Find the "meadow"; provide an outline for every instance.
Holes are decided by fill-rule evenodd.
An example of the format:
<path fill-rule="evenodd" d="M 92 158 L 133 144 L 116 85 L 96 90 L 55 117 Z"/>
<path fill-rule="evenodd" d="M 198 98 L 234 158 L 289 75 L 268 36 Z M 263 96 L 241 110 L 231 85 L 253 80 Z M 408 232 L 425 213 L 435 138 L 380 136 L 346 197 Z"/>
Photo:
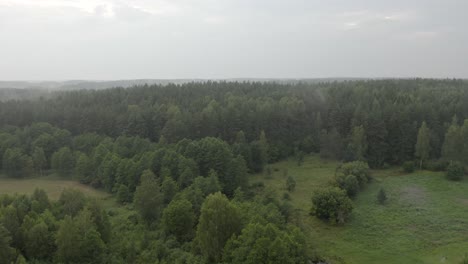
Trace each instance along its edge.
<path fill-rule="evenodd" d="M 307 236 L 309 250 L 317 253 L 333 263 L 459 263 L 468 250 L 468 181 L 453 182 L 446 180 L 441 172 L 418 171 L 410 174 L 403 173 L 400 168 L 392 168 L 373 172 L 373 181 L 354 198 L 354 208 L 351 220 L 344 225 L 339 226 L 328 224 L 309 215 L 312 191 L 329 184 L 333 178 L 338 162 L 322 160 L 316 156 L 306 157 L 302 167 L 292 160 L 271 164 L 272 175 L 258 174 L 252 177 L 251 182 L 262 181 L 267 188 L 273 188 L 280 198 L 287 191 L 285 187 L 286 174 L 293 176 L 297 183 L 295 191 L 290 194 L 292 204 L 296 210 L 292 221 L 301 227 Z M 381 187 L 386 191 L 388 199 L 384 205 L 378 204 L 376 196 Z"/>
<path fill-rule="evenodd" d="M 111 195 L 105 192 L 97 190 L 89 186 L 80 183 L 74 180 L 69 180 L 53 175 L 42 177 L 31 177 L 20 179 L 8 178 L 0 174 L 0 194 L 32 194 L 36 188 L 39 188 L 45 190 L 51 200 L 58 200 L 62 191 L 67 188 L 73 188 L 82 191 L 86 196 L 93 197 L 100 199 L 107 199 Z"/>

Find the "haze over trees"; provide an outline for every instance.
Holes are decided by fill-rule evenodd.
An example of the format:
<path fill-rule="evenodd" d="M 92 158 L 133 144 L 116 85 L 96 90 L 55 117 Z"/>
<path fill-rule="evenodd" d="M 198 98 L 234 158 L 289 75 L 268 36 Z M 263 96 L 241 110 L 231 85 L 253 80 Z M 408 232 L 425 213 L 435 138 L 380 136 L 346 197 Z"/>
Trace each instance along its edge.
<path fill-rule="evenodd" d="M 64 190 L 58 201 L 50 201 L 45 193 L 39 190 L 32 195 L 1 196 L 0 201 L 0 259 L 44 262 L 83 263 L 260 263 L 305 263 L 321 259 L 307 249 L 293 210 L 288 202 L 258 183 L 250 183 L 250 174 L 271 170 L 267 164 L 290 158 L 296 159 L 300 167 L 308 154 L 316 154 L 325 159 L 344 161 L 337 169 L 329 187 L 319 190 L 310 190 L 311 213 L 326 222 L 345 224 L 351 218 L 354 198 L 371 182 L 370 168 L 377 169 L 406 164 L 414 169 L 447 170 L 447 179 L 461 180 L 468 161 L 468 82 L 460 80 L 409 80 L 348 81 L 320 83 L 212 82 L 142 86 L 101 90 L 60 91 L 38 100 L 11 100 L 0 102 L 0 168 L 7 177 L 18 178 L 53 174 L 57 177 L 76 180 L 112 194 L 126 213 L 118 216 L 114 209 L 107 210 L 75 190 Z M 294 176 L 286 173 L 280 184 L 288 196 L 301 187 Z M 380 193 L 378 200 L 384 205 L 386 199 Z"/>

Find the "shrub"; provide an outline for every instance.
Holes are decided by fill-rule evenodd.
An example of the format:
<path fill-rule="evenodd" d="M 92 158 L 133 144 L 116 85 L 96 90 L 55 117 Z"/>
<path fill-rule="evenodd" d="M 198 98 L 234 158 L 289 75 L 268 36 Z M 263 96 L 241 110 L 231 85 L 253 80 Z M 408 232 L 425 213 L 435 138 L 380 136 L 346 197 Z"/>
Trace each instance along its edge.
<path fill-rule="evenodd" d="M 410 161 L 406 161 L 408 162 L 404 162 L 402 166 L 404 171 L 407 173 L 411 173 L 414 172 L 415 168 L 414 162 Z"/>
<path fill-rule="evenodd" d="M 358 181 L 360 186 L 362 187 L 367 183 L 370 181 L 371 177 L 370 178 L 369 168 L 368 164 L 365 162 L 359 161 L 355 161 L 353 162 L 345 163 L 338 168 L 337 173 L 341 173 L 345 175 L 354 175 Z"/>
<path fill-rule="evenodd" d="M 464 175 L 464 168 L 462 164 L 458 162 L 452 162 L 448 167 L 447 169 L 446 176 L 449 180 L 453 180 L 456 181 L 461 180 Z"/>
<path fill-rule="evenodd" d="M 336 184 L 337 182 L 338 187 L 346 191 L 347 195 L 350 197 L 354 197 L 357 193 L 359 190 L 359 182 L 357 179 L 357 177 L 351 174 L 350 175 L 338 174 L 335 178 Z"/>
<path fill-rule="evenodd" d="M 446 171 L 449 164 L 447 161 L 441 160 L 434 160 L 432 161 L 426 161 L 423 166 L 423 168 L 424 168 L 431 171 Z"/>
<path fill-rule="evenodd" d="M 385 191 L 382 187 L 377 194 L 377 199 L 380 205 L 381 204 L 385 204 L 386 200 L 387 200 L 387 196 Z"/>
<path fill-rule="evenodd" d="M 313 205 L 311 210 L 311 214 L 316 216 L 321 219 L 327 220 L 333 223 L 344 223 L 348 218 L 353 208 L 352 202 L 344 190 L 342 190 L 336 187 L 332 187 L 317 191 L 312 197 L 312 201 Z"/>
<path fill-rule="evenodd" d="M 296 182 L 293 177 L 289 176 L 288 177 L 286 181 L 286 187 L 289 192 L 293 192 L 294 191 L 296 186 Z"/>

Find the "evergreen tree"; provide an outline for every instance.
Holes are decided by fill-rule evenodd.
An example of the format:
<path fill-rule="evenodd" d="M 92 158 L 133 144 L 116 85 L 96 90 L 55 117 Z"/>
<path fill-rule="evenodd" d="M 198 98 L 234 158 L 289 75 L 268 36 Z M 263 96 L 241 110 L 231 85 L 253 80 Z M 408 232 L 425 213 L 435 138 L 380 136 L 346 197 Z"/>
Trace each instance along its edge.
<path fill-rule="evenodd" d="M 380 204 L 385 204 L 386 200 L 387 200 L 387 196 L 385 190 L 382 188 L 381 187 L 378 193 L 377 198 L 377 199 Z"/>
<path fill-rule="evenodd" d="M 294 191 L 296 186 L 296 182 L 292 176 L 288 176 L 286 180 L 286 188 L 289 192 L 293 192 Z"/>

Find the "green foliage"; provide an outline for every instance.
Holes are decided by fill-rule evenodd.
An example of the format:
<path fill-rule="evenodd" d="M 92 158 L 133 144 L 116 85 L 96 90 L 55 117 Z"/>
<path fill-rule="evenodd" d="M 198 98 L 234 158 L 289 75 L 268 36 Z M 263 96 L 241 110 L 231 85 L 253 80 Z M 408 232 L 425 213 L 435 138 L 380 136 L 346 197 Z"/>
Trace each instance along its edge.
<path fill-rule="evenodd" d="M 459 264 L 468 264 L 468 254 L 465 254 L 464 259 L 463 257 L 462 261 L 459 262 Z"/>
<path fill-rule="evenodd" d="M 262 167 L 262 168 L 268 163 L 269 159 L 269 145 L 267 141 L 266 135 L 264 130 L 263 129 L 260 133 L 259 140 L 258 139 L 259 147 L 259 161 Z"/>
<path fill-rule="evenodd" d="M 413 173 L 415 169 L 415 165 L 414 162 L 410 161 L 405 161 L 407 162 L 404 162 L 402 166 L 404 171 L 407 173 Z"/>
<path fill-rule="evenodd" d="M 369 167 L 366 162 L 359 161 L 355 161 L 353 162 L 345 163 L 338 168 L 337 170 L 337 174 L 341 173 L 345 175 L 354 175 L 358 181 L 360 186 L 361 187 L 362 187 L 369 182 L 371 178 L 370 174 Z"/>
<path fill-rule="evenodd" d="M 432 160 L 426 162 L 424 168 L 425 169 L 432 171 L 446 171 L 447 168 L 449 164 L 449 162 L 445 160 Z"/>
<path fill-rule="evenodd" d="M 300 230 L 296 228 L 289 230 L 283 231 L 279 229 L 274 225 L 270 223 L 266 225 L 254 223 L 248 225 L 244 228 L 239 236 L 232 237 L 227 243 L 224 249 L 223 259 L 226 263 L 239 264 L 243 263 L 250 264 L 262 263 L 281 264 L 295 264 L 306 263 L 307 259 L 305 255 L 304 241 L 305 239 Z"/>
<path fill-rule="evenodd" d="M 463 144 L 461 134 L 461 129 L 457 122 L 456 116 L 452 119 L 452 123 L 446 132 L 444 142 L 442 148 L 442 156 L 445 160 L 452 161 L 461 161 L 462 159 L 461 154 L 462 156 L 462 150 Z"/>
<path fill-rule="evenodd" d="M 111 234 L 111 226 L 107 212 L 102 207 L 100 203 L 95 199 L 91 199 L 87 204 L 86 209 L 87 211 L 88 209 L 91 214 L 91 219 L 100 235 L 101 239 L 106 243 L 110 242 Z"/>
<path fill-rule="evenodd" d="M 43 213 L 45 210 L 50 208 L 50 202 L 47 193 L 42 189 L 40 189 L 36 188 L 31 196 L 32 202 L 32 210 L 37 213 Z"/>
<path fill-rule="evenodd" d="M 31 259 L 38 259 L 47 260 L 52 258 L 52 254 L 55 250 L 55 245 L 54 234 L 44 222 L 40 221 L 27 231 L 25 238 L 25 247 L 26 255 Z"/>
<path fill-rule="evenodd" d="M 306 210 L 304 200 L 306 189 L 302 185 L 317 180 L 311 187 L 323 188 L 334 175 L 334 160 L 328 160 L 317 166 L 293 166 L 295 179 L 302 186 L 289 194 L 290 202 L 277 199 L 284 192 L 285 178 L 273 172 L 265 183 L 248 185 L 248 172 L 259 172 L 269 163 L 296 155 L 297 164 L 305 162 L 303 154 L 318 150 L 324 158 L 348 161 L 368 161 L 372 168 L 389 168 L 417 157 L 422 168 L 441 170 L 449 163 L 460 162 L 461 168 L 468 163 L 468 119 L 462 125 L 455 117 L 449 127 L 450 116 L 468 117 L 466 80 L 378 80 L 322 83 L 318 85 L 306 82 L 300 84 L 248 83 L 224 83 L 212 82 L 162 86 L 154 85 L 122 89 L 65 92 L 37 101 L 0 102 L 0 156 L 3 173 L 15 177 L 29 176 L 34 171 L 41 175 L 50 168 L 63 175 L 76 174 L 82 182 L 115 193 L 121 203 L 131 202 L 134 194 L 134 205 L 151 228 L 141 224 L 131 205 L 110 210 L 114 218 L 110 226 L 107 213 L 80 195 L 63 194 L 58 202 L 49 201 L 42 191 L 37 191 L 30 197 L 20 195 L 1 199 L 0 221 L 8 231 L 12 247 L 18 251 L 12 260 L 24 261 L 34 255 L 42 261 L 65 262 L 63 246 L 57 253 L 54 247 L 48 250 L 36 249 L 47 245 L 47 231 L 55 237 L 57 233 L 57 221 L 63 224 L 65 215 L 76 221 L 85 209 L 92 215 L 90 227 L 109 246 L 107 263 L 200 263 L 199 241 L 182 237 L 175 227 L 172 232 L 157 223 L 164 205 L 181 200 L 189 201 L 196 219 L 202 213 L 201 207 L 206 196 L 219 191 L 234 199 L 229 204 L 238 209 L 239 224 L 272 223 L 282 232 L 286 232 L 285 222 L 308 223 L 294 209 Z M 352 197 L 370 181 L 369 168 L 365 163 L 344 164 L 335 173 L 336 185 Z M 213 261 L 220 261 L 219 255 L 211 254 L 205 247 L 204 256 Z M 278 242 L 278 248 L 265 244 L 272 252 L 283 252 L 285 246 Z M 297 173 L 300 169 L 317 170 L 318 174 Z M 45 242 L 35 245 L 29 235 Z M 177 212 L 186 205 L 167 208 Z M 243 255 L 236 255 L 240 262 L 248 262 Z M 346 217 L 331 215 L 332 222 Z M 367 195 L 364 191 L 355 201 L 359 202 Z M 371 201 L 374 207 L 376 191 L 372 191 Z M 140 177 L 145 170 L 152 177 Z M 269 256 L 263 254 L 265 261 L 273 262 Z M 444 160 L 435 166 L 431 160 Z M 460 219 L 455 209 L 453 219 Z M 368 218 L 376 215 L 360 213 Z M 445 241 L 438 237 L 432 241 Z M 216 245 L 220 253 L 224 249 Z M 266 253 L 260 250 L 253 254 Z"/>
<path fill-rule="evenodd" d="M 385 190 L 382 188 L 381 187 L 377 195 L 377 199 L 378 203 L 383 205 L 384 204 L 385 204 L 387 200 L 387 196 Z"/>
<path fill-rule="evenodd" d="M 195 225 L 195 214 L 193 210 L 192 205 L 188 200 L 184 199 L 177 199 L 179 200 L 174 200 L 164 209 L 163 213 L 162 222 L 165 229 L 168 233 L 174 235 L 179 242 L 189 241 L 193 237 L 194 231 L 193 229 Z"/>
<path fill-rule="evenodd" d="M 420 160 L 420 169 L 422 169 L 423 163 L 423 161 L 429 158 L 430 150 L 430 135 L 431 133 L 427 126 L 426 122 L 424 121 L 421 126 L 418 132 L 417 138 L 417 142 L 415 148 L 415 156 L 419 158 Z"/>
<path fill-rule="evenodd" d="M 14 248 L 11 247 L 11 237 L 7 229 L 1 224 L 0 225 L 0 264 L 10 264 L 14 259 L 15 252 Z"/>
<path fill-rule="evenodd" d="M 296 155 L 297 165 L 300 166 L 303 164 L 305 156 L 305 153 L 302 151 L 298 150 L 296 153 Z"/>
<path fill-rule="evenodd" d="M 202 206 L 196 234 L 196 240 L 199 244 L 200 249 L 206 260 L 210 263 L 216 263 L 220 261 L 225 244 L 232 235 L 239 233 L 242 227 L 240 214 L 238 208 L 228 200 L 226 196 L 218 192 L 208 196 Z"/>
<path fill-rule="evenodd" d="M 326 130 L 322 130 L 321 132 L 320 141 L 320 156 L 325 159 L 339 159 L 342 157 L 343 151 L 343 140 L 341 136 L 336 129 L 332 129 L 331 131 L 327 132 Z"/>
<path fill-rule="evenodd" d="M 3 209 L 2 214 L 1 222 L 0 224 L 8 231 L 9 235 L 11 238 L 11 245 L 16 248 L 17 247 L 21 246 L 23 243 L 21 236 L 20 228 L 22 220 L 18 214 L 18 212 L 17 208 L 12 205 L 9 205 L 9 206 Z"/>
<path fill-rule="evenodd" d="M 464 175 L 464 169 L 463 165 L 459 162 L 452 162 L 447 168 L 446 176 L 448 180 L 458 181 L 462 179 Z"/>
<path fill-rule="evenodd" d="M 286 188 L 289 192 L 293 192 L 294 191 L 296 186 L 296 182 L 294 178 L 292 176 L 288 176 L 286 180 Z"/>
<path fill-rule="evenodd" d="M 163 200 L 165 205 L 169 204 L 172 199 L 179 190 L 178 184 L 170 177 L 165 176 L 163 181 L 161 185 L 161 191 L 163 195 Z"/>
<path fill-rule="evenodd" d="M 57 250 L 56 257 L 57 261 L 63 263 L 101 263 L 104 256 L 105 246 L 92 220 L 91 212 L 84 210 L 74 218 L 70 216 L 66 216 L 60 226 L 57 232 L 56 239 Z"/>
<path fill-rule="evenodd" d="M 384 117 L 382 111 L 382 107 L 380 103 L 377 99 L 374 99 L 370 108 L 370 112 L 368 118 L 366 130 L 368 147 L 367 159 L 371 168 L 379 168 L 383 166 L 386 158 L 388 146 L 387 138 L 388 136 L 388 131 L 386 126 Z"/>
<path fill-rule="evenodd" d="M 134 197 L 134 201 L 135 207 L 139 212 L 143 219 L 149 224 L 153 222 L 158 220 L 161 214 L 164 202 L 164 198 L 162 193 L 160 189 L 159 182 L 155 179 L 155 175 L 150 171 L 146 169 L 141 176 L 141 183 L 136 189 Z"/>
<path fill-rule="evenodd" d="M 366 135 L 364 127 L 361 125 L 362 126 L 357 126 L 352 129 L 351 135 L 347 149 L 345 154 L 347 155 L 346 160 L 349 161 L 353 161 L 358 160 L 363 161 L 367 152 L 368 147 Z"/>
<path fill-rule="evenodd" d="M 358 180 L 356 176 L 352 174 L 347 174 L 349 175 L 343 174 L 339 174 L 335 176 L 335 180 L 339 188 L 340 188 L 346 191 L 347 195 L 350 197 L 354 197 L 358 192 L 360 188 L 360 185 Z"/>
<path fill-rule="evenodd" d="M 117 199 L 119 203 L 123 204 L 128 203 L 132 201 L 132 196 L 127 186 L 123 184 L 121 184 L 118 189 L 117 194 Z"/>
<path fill-rule="evenodd" d="M 199 177 L 195 178 L 193 185 L 192 183 L 193 188 L 198 188 L 202 192 L 204 197 L 208 196 L 210 194 L 215 193 L 221 191 L 221 187 L 218 178 L 217 173 L 213 170 L 211 170 L 208 177 Z"/>
<path fill-rule="evenodd" d="M 84 195 L 80 190 L 68 188 L 63 190 L 60 196 L 59 200 L 59 204 L 61 205 L 63 212 L 64 215 L 76 216 L 84 207 L 85 205 L 85 197 Z"/>
<path fill-rule="evenodd" d="M 87 155 L 83 153 L 79 153 L 77 159 L 75 168 L 75 172 L 79 175 L 81 180 L 86 183 L 90 183 L 92 180 L 91 176 L 92 178 L 94 171 L 94 165 L 92 161 Z"/>
<path fill-rule="evenodd" d="M 56 152 L 52 155 L 51 162 L 51 167 L 63 176 L 66 176 L 72 172 L 74 168 L 75 164 L 75 159 L 73 154 L 70 149 L 71 148 L 66 147 L 62 147 Z"/>
<path fill-rule="evenodd" d="M 3 157 L 2 167 L 9 176 L 16 177 L 24 177 L 30 174 L 32 170 L 33 164 L 31 157 L 23 153 L 21 149 L 17 148 L 13 148 L 11 149 L 7 149 L 4 154 Z"/>
<path fill-rule="evenodd" d="M 327 220 L 333 223 L 345 223 L 349 217 L 353 208 L 352 202 L 347 195 L 345 191 L 335 187 L 330 187 L 325 189 L 319 190 L 314 193 L 312 197 L 312 201 L 313 205 L 310 213 L 322 219 Z"/>
<path fill-rule="evenodd" d="M 47 164 L 47 160 L 46 159 L 44 150 L 42 148 L 36 147 L 33 152 L 32 155 L 32 160 L 35 171 L 40 173 L 41 174 L 42 174 L 42 170 L 46 168 Z"/>

